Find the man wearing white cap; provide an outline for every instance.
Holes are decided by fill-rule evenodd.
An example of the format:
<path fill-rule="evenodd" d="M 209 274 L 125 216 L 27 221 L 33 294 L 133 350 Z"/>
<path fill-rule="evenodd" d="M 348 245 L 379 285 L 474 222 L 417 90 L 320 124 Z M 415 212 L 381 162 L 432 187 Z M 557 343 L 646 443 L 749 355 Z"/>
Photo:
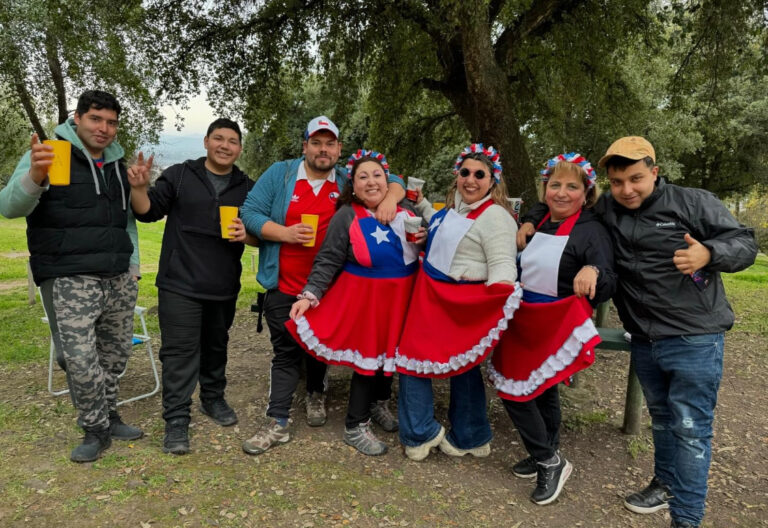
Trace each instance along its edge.
<path fill-rule="evenodd" d="M 734 324 L 734 314 L 726 298 L 720 272 L 738 272 L 754 263 L 757 251 L 753 230 L 740 225 L 714 194 L 704 190 L 669 185 L 659 176 L 654 147 L 642 137 L 630 136 L 615 141 L 597 164 L 607 170 L 611 192 L 603 195 L 594 209 L 601 214 L 614 242 L 615 268 L 619 276 L 617 291 L 613 299 L 624 327 L 631 335 L 631 359 L 642 387 L 651 417 L 654 446 L 654 476 L 647 488 L 626 497 L 624 506 L 636 513 L 647 514 L 669 507 L 673 528 L 697 528 L 703 519 L 711 452 L 712 423 L 723 366 L 724 333 Z M 547 209 L 536 207 L 526 215 L 522 232 L 528 232 Z M 518 236 L 518 245 L 526 243 L 524 234 Z"/>
<path fill-rule="evenodd" d="M 274 355 L 271 366 L 269 405 L 266 412 L 268 420 L 242 447 L 246 453 L 257 455 L 276 445 L 287 443 L 291 439 L 289 415 L 294 393 L 298 385 L 301 362 L 306 360 L 307 395 L 306 400 L 307 422 L 310 426 L 321 426 L 326 422 L 325 385 L 326 364 L 311 357 L 297 344 L 284 325 L 289 319 L 290 308 L 302 291 L 310 272 L 314 258 L 323 242 L 330 220 L 336 209 L 336 201 L 347 180 L 345 170 L 336 166 L 342 148 L 338 128 L 327 116 L 319 116 L 309 122 L 304 133 L 302 158 L 276 162 L 263 173 L 250 192 L 242 208 L 241 216 L 248 232 L 261 239 L 257 279 L 267 292 L 263 308 L 269 326 Z M 376 212 L 377 220 L 387 223 L 395 217 L 397 204 L 405 195 L 403 181 L 393 174 L 389 179 L 389 193 Z M 309 214 L 317 219 L 317 229 L 301 220 Z"/>

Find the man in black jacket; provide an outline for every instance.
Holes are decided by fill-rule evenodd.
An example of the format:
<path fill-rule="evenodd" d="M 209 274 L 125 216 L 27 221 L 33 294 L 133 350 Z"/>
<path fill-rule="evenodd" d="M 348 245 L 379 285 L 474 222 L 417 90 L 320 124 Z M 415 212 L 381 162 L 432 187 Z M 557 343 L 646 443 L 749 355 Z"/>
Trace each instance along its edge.
<path fill-rule="evenodd" d="M 211 124 L 204 139 L 207 157 L 171 166 L 162 173 L 153 187 L 149 189 L 149 174 L 153 158 L 145 162 L 140 152 L 138 162 L 127 171 L 131 188 L 131 203 L 137 219 L 144 222 L 157 221 L 167 216 L 156 283 L 158 290 L 158 310 L 162 341 L 160 356 L 163 367 L 163 417 L 166 422 L 163 451 L 181 455 L 189 452 L 188 428 L 190 420 L 191 396 L 200 380 L 200 411 L 222 427 L 237 424 L 237 416 L 225 399 L 228 331 L 234 319 L 237 296 L 240 290 L 241 258 L 245 243 L 256 246 L 256 240 L 248 234 L 239 218 L 235 218 L 230 228 L 231 239 L 222 238 L 219 220 L 219 206 L 242 206 L 253 182 L 234 164 L 242 150 L 242 137 L 238 124 L 222 117 Z"/>
<path fill-rule="evenodd" d="M 734 314 L 726 298 L 720 272 L 738 272 L 754 263 L 757 252 L 753 231 L 738 223 L 720 201 L 710 192 L 668 184 L 659 178 L 653 146 L 643 138 L 634 136 L 619 139 L 611 145 L 598 165 L 607 169 L 611 191 L 602 196 L 595 209 L 601 214 L 612 236 L 619 282 L 614 301 L 625 329 L 631 334 L 631 359 L 641 383 L 651 416 L 655 451 L 654 478 L 646 488 L 627 497 L 624 505 L 633 512 L 645 514 L 669 507 L 674 527 L 698 527 L 703 517 L 711 452 L 712 422 L 722 373 L 724 333 L 733 326 Z M 532 231 L 534 222 L 543 215 L 538 207 L 527 214 L 518 237 L 519 246 Z"/>

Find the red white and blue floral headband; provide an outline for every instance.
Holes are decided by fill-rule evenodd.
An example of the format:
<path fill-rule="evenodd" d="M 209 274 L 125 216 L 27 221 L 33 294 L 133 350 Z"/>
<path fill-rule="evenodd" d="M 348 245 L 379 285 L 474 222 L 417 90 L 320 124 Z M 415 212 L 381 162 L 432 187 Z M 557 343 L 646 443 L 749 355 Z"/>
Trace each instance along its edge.
<path fill-rule="evenodd" d="M 364 157 L 369 157 L 378 161 L 384 170 L 386 178 L 389 179 L 390 174 L 389 171 L 389 166 L 386 157 L 381 153 L 376 151 L 363 149 L 359 149 L 349 157 L 346 165 L 347 173 L 347 178 L 351 180 L 352 174 L 352 170 L 354 163 Z"/>
<path fill-rule="evenodd" d="M 579 166 L 586 172 L 588 184 L 587 189 L 591 189 L 596 184 L 596 173 L 589 161 L 578 153 L 572 152 L 558 155 L 547 161 L 544 169 L 540 171 L 542 182 L 547 182 L 553 172 L 556 165 L 561 162 L 569 162 Z"/>
<path fill-rule="evenodd" d="M 492 171 L 494 180 L 497 184 L 500 182 L 502 171 L 499 152 L 491 146 L 486 147 L 481 143 L 473 143 L 462 151 L 456 159 L 454 170 L 454 174 L 458 174 L 460 168 L 464 160 L 468 155 L 476 153 L 478 154 L 482 154 L 489 158 L 492 164 Z"/>

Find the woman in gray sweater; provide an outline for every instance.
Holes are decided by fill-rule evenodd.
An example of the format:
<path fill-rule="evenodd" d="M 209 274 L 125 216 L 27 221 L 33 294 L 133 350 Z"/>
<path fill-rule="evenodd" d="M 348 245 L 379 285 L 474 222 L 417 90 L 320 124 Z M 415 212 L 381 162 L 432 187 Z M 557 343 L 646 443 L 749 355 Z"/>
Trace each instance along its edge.
<path fill-rule="evenodd" d="M 396 358 L 397 369 L 400 374 L 399 397 L 400 439 L 409 458 L 419 460 L 426 458 L 431 448 L 438 446 L 447 455 L 460 456 L 468 453 L 480 457 L 489 455 L 492 435 L 486 412 L 485 388 L 479 366 L 492 349 L 519 304 L 521 293 L 516 286 L 516 223 L 506 207 L 506 191 L 501 175 L 501 165 L 498 152 L 491 147 L 473 144 L 462 151 L 456 160 L 454 171 L 456 178 L 447 196 L 445 209 L 436 212 L 426 200 L 419 199 L 415 209 L 429 221 L 427 246 L 422 269 L 417 279 Z M 451 428 L 449 432 L 434 418 L 432 378 L 450 377 L 451 391 L 449 414 Z"/>

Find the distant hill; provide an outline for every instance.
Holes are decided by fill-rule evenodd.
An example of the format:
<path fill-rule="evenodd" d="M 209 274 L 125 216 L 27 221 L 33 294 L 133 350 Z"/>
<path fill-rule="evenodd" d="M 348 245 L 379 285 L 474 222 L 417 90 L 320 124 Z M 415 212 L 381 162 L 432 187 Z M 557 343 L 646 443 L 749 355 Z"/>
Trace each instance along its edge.
<path fill-rule="evenodd" d="M 182 162 L 188 159 L 196 159 L 206 154 L 203 144 L 203 138 L 204 134 L 194 135 L 177 135 L 161 134 L 159 143 L 155 145 L 144 145 L 141 150 L 146 153 L 155 153 L 155 163 L 162 169 L 174 164 Z"/>

